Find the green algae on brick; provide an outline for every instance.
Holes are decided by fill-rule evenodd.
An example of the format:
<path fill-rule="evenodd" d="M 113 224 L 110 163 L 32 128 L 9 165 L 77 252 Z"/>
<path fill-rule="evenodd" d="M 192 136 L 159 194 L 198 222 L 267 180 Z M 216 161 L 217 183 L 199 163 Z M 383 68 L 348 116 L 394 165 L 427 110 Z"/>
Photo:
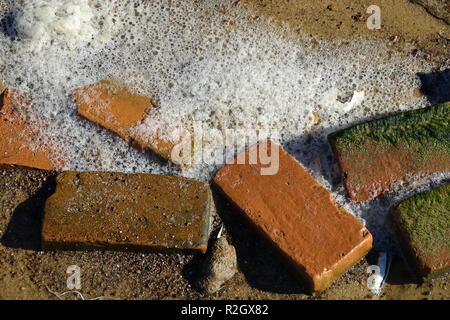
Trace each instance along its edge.
<path fill-rule="evenodd" d="M 395 227 L 399 234 L 399 238 L 406 252 L 406 256 L 417 266 L 420 275 L 424 277 L 435 277 L 450 270 L 450 183 L 444 186 L 418 194 L 402 201 L 391 209 L 391 216 L 393 219 Z"/>
<path fill-rule="evenodd" d="M 328 138 L 336 154 L 341 169 L 345 178 L 345 185 L 352 201 L 362 201 L 369 200 L 387 191 L 392 191 L 399 182 L 412 182 L 420 184 L 416 177 L 438 173 L 448 174 L 450 170 L 450 103 L 448 102 L 421 109 L 399 113 L 383 118 L 365 122 L 331 134 Z"/>
<path fill-rule="evenodd" d="M 206 252 L 209 235 L 210 220 L 214 207 L 210 186 L 206 183 L 181 177 L 146 174 L 133 174 L 98 172 L 64 172 L 57 177 L 56 192 L 46 201 L 42 232 L 42 247 L 47 250 L 64 249 L 99 249 L 149 251 L 197 251 Z"/>

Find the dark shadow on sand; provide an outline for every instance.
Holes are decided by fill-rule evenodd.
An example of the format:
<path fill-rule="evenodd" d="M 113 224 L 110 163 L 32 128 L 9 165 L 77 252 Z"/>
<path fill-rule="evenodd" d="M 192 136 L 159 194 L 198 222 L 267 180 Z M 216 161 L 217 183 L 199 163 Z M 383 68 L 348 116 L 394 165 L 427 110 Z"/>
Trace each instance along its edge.
<path fill-rule="evenodd" d="M 417 75 L 421 82 L 421 90 L 431 104 L 437 104 L 450 101 L 450 69 L 445 69 L 447 70 L 437 72 L 427 73 L 418 73 Z"/>
<path fill-rule="evenodd" d="M 387 283 L 391 285 L 396 285 L 415 284 L 420 285 L 421 283 L 420 279 L 410 269 L 404 260 L 402 256 L 394 256 L 391 265 L 389 274 L 386 280 Z"/>
<path fill-rule="evenodd" d="M 55 176 L 49 176 L 46 180 L 41 188 L 32 196 L 17 207 L 14 212 L 5 233 L 1 239 L 1 243 L 6 247 L 38 251 L 41 250 L 41 229 L 44 205 L 47 198 L 54 192 L 55 184 Z"/>

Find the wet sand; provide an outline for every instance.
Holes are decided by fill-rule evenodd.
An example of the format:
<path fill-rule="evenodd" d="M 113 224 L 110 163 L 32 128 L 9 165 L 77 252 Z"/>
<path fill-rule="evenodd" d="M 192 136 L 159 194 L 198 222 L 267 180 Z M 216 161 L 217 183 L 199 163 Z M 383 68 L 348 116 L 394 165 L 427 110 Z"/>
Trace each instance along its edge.
<path fill-rule="evenodd" d="M 239 273 L 217 293 L 212 295 L 204 295 L 195 290 L 192 284 L 198 271 L 202 256 L 128 253 L 129 252 L 40 252 L 40 222 L 44 201 L 52 191 L 51 173 L 35 170 L 18 169 L 13 171 L 0 171 L 0 235 L 1 239 L 0 252 L 0 299 L 58 299 L 52 291 L 60 294 L 67 291 L 66 282 L 68 275 L 65 270 L 71 265 L 78 265 L 81 269 L 82 287 L 80 291 L 86 299 L 102 297 L 121 299 L 382 299 L 449 299 L 449 275 L 421 285 L 415 281 L 400 257 L 395 257 L 389 278 L 380 297 L 373 296 L 367 285 L 367 267 L 374 262 L 371 254 L 360 262 L 323 293 L 312 296 L 307 294 L 302 284 L 260 237 L 249 229 L 248 224 L 221 199 L 217 199 L 219 215 L 225 218 L 224 222 L 228 229 L 228 236 L 237 249 Z M 68 294 L 63 299 L 79 299 L 78 295 Z"/>
<path fill-rule="evenodd" d="M 317 39 L 331 40 L 336 39 L 353 40 L 357 38 L 374 39 L 398 49 L 410 48 L 423 50 L 429 59 L 437 60 L 448 57 L 450 42 L 450 26 L 443 21 L 432 16 L 421 6 L 405 0 L 383 0 L 379 1 L 361 0 L 356 1 L 346 0 L 293 1 L 285 0 L 240 0 L 237 4 L 254 12 L 255 16 L 272 17 L 275 23 L 287 24 L 293 32 L 303 32 Z M 369 5 L 378 5 L 381 10 L 381 29 L 368 30 L 366 22 L 370 14 L 366 12 Z"/>

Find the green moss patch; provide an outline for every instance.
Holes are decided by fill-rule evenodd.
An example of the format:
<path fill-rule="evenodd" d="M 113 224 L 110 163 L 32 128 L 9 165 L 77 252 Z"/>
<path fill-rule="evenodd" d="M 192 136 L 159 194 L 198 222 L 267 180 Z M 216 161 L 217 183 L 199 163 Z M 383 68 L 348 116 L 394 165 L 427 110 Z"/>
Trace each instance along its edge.
<path fill-rule="evenodd" d="M 450 183 L 439 188 L 432 190 L 420 193 L 403 201 L 394 207 L 395 216 L 395 221 L 401 226 L 400 230 L 405 233 L 410 242 L 408 245 L 416 257 L 421 261 L 425 270 L 429 269 L 432 272 L 431 277 L 435 273 L 441 273 L 448 270 L 449 266 L 450 240 Z"/>
<path fill-rule="evenodd" d="M 369 144 L 378 146 L 386 149 L 394 147 L 404 150 L 415 150 L 418 163 L 425 163 L 428 158 L 433 155 L 438 154 L 445 156 L 450 156 L 450 127 L 449 123 L 450 113 L 450 102 L 445 103 L 411 111 L 398 113 L 391 116 L 362 123 L 354 126 L 334 133 L 329 136 L 330 140 L 334 141 L 336 148 L 341 152 L 343 157 L 351 157 L 356 151 L 359 154 L 366 154 L 370 158 L 370 152 L 366 149 Z"/>

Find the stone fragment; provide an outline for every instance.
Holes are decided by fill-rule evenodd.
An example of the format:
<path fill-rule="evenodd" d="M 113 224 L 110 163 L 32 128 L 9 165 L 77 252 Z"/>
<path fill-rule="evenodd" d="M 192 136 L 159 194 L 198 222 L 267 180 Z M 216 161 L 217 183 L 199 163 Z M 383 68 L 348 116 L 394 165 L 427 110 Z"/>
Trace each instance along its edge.
<path fill-rule="evenodd" d="M 282 254 L 306 282 L 311 291 L 323 291 L 335 280 L 359 260 L 372 248 L 372 237 L 368 230 L 353 216 L 337 206 L 330 193 L 323 187 L 296 161 L 280 147 L 273 142 L 267 141 L 254 145 L 239 155 L 233 162 L 220 169 L 214 177 L 214 183 L 232 203 L 238 207 L 248 219 Z M 279 162 L 278 171 L 263 175 L 261 170 L 268 161 L 263 161 L 265 151 L 267 156 Z M 247 164 L 238 164 L 238 159 L 248 159 Z M 271 157 L 278 152 L 278 158 Z M 250 159 L 258 159 L 252 163 Z"/>
<path fill-rule="evenodd" d="M 328 138 L 335 153 L 344 178 L 344 184 L 352 201 L 363 201 L 370 200 L 387 192 L 397 191 L 401 185 L 410 184 L 417 187 L 427 183 L 426 178 L 434 174 L 440 174 L 447 175 L 450 171 L 450 102 L 445 103 L 407 112 L 403 112 L 387 117 L 366 122 L 331 134 Z"/>
<path fill-rule="evenodd" d="M 90 85 L 74 90 L 72 96 L 78 107 L 77 112 L 85 118 L 102 126 L 118 135 L 132 145 L 136 146 L 142 150 L 149 149 L 165 161 L 172 161 L 171 151 L 180 141 L 174 141 L 167 135 L 162 134 L 158 128 L 151 128 L 155 130 L 147 134 L 141 134 L 137 129 L 146 119 L 151 110 L 156 108 L 148 97 L 129 92 L 123 85 L 114 82 L 106 81 L 101 81 L 98 83 Z"/>
<path fill-rule="evenodd" d="M 415 268 L 420 276 L 426 278 L 433 278 L 450 271 L 450 183 L 444 186 L 417 194 L 400 202 L 391 208 L 390 213 L 395 228 L 397 232 L 399 241 L 408 260 Z"/>
<path fill-rule="evenodd" d="M 57 177 L 56 192 L 46 200 L 42 232 L 42 246 L 44 250 L 65 249 L 99 249 L 153 251 L 166 251 L 181 250 L 206 252 L 209 235 L 210 217 L 214 207 L 210 189 L 207 183 L 181 177 L 144 174 L 133 174 L 98 172 L 64 172 Z"/>
<path fill-rule="evenodd" d="M 39 140 L 39 128 L 32 127 L 23 110 L 30 102 L 13 90 L 0 87 L 0 166 L 4 168 L 8 168 L 16 166 L 34 168 L 45 170 L 55 170 L 60 169 L 63 165 L 63 161 L 60 157 L 60 150 L 50 145 L 44 145 Z"/>
<path fill-rule="evenodd" d="M 197 285 L 201 290 L 209 294 L 217 292 L 225 282 L 231 279 L 237 271 L 237 259 L 235 247 L 228 243 L 225 236 L 221 236 L 211 248 L 204 261 L 202 273 Z"/>

